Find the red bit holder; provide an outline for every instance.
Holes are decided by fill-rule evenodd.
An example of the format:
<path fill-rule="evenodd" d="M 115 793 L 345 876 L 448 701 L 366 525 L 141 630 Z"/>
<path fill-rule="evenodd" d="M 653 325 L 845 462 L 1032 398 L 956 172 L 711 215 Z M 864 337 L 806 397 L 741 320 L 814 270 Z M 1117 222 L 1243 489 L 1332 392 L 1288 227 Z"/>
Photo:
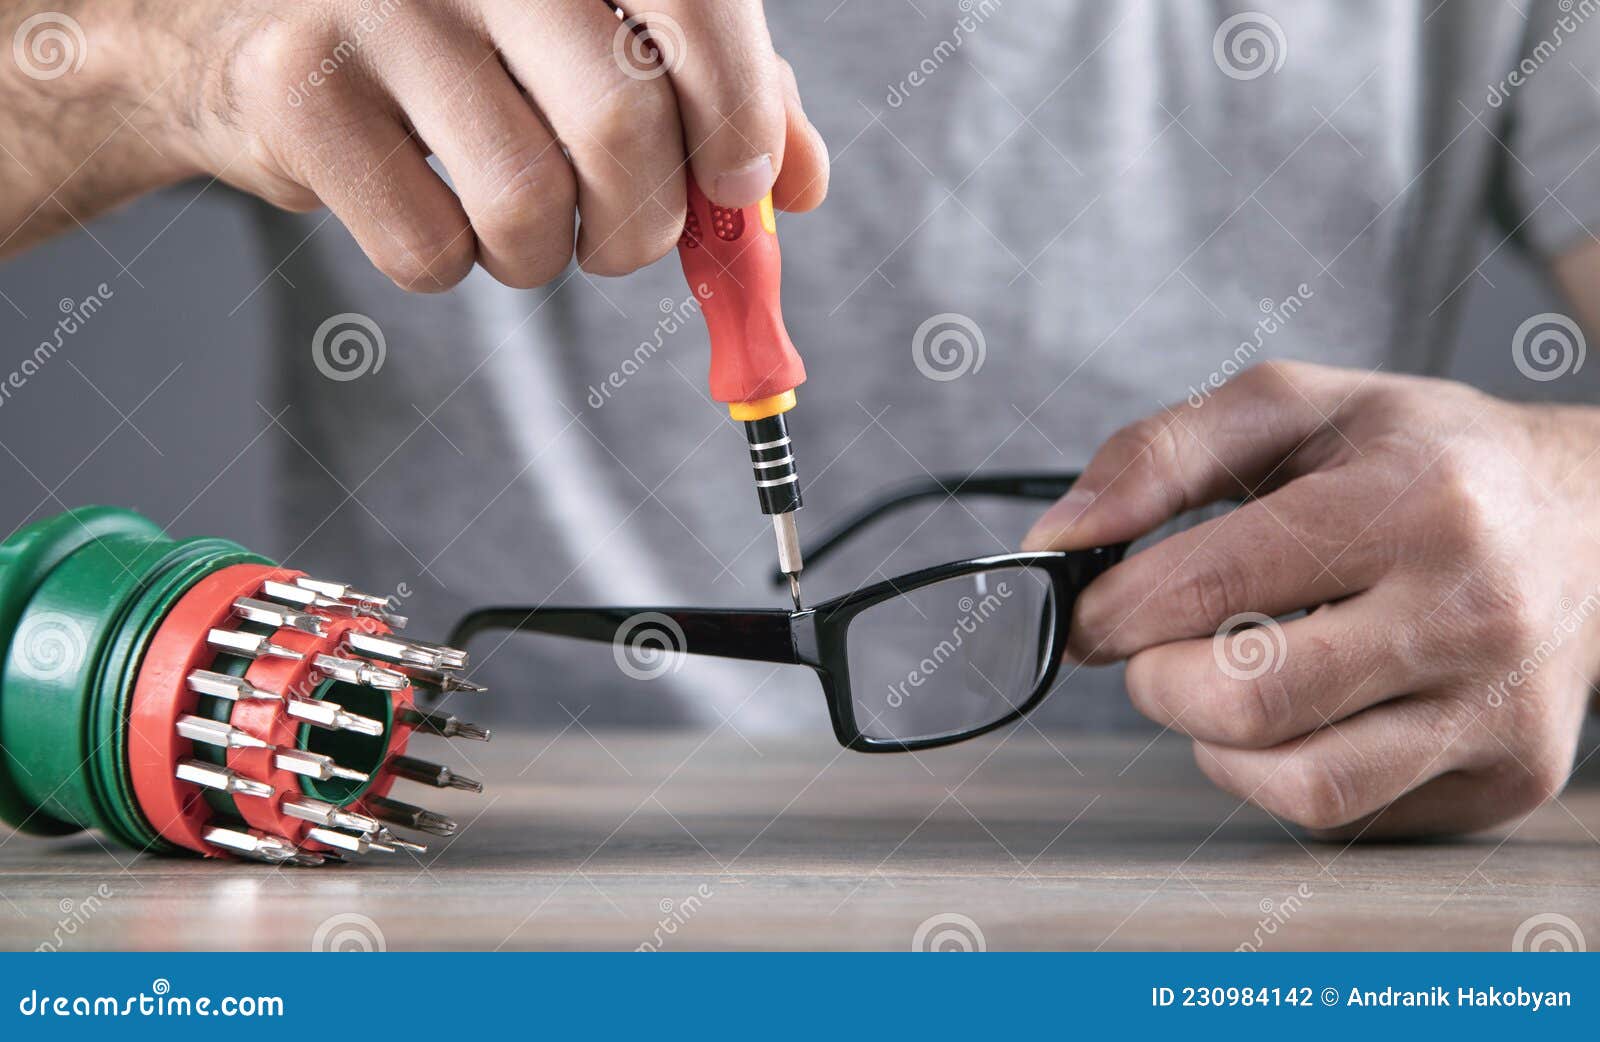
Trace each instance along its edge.
<path fill-rule="evenodd" d="M 456 826 L 448 819 L 389 797 L 401 777 L 476 791 L 478 783 L 406 754 L 415 732 L 487 738 L 486 730 L 416 708 L 412 682 L 443 682 L 442 671 L 412 662 L 361 658 L 354 647 L 363 638 L 377 639 L 424 658 L 459 651 L 400 639 L 384 619 L 361 613 L 359 601 L 342 602 L 316 592 L 303 572 L 245 563 L 208 574 L 178 600 L 153 637 L 134 689 L 130 717 L 129 767 L 140 811 L 166 841 L 211 857 L 243 857 L 310 865 L 348 854 L 425 848 L 390 832 L 385 822 L 448 836 Z M 209 638 L 222 631 L 265 642 L 274 650 L 259 654 L 238 679 L 250 697 L 234 697 L 225 719 L 206 718 L 193 678 L 226 687 L 231 677 L 215 671 L 226 655 Z M 213 789 L 225 778 L 237 820 L 219 815 L 200 783 L 176 770 L 181 764 L 198 765 Z M 197 756 L 196 742 L 182 732 L 197 722 L 206 729 L 201 738 L 224 749 L 213 773 Z M 345 735 L 340 759 L 315 748 L 313 736 L 338 734 L 340 714 L 360 732 Z M 240 601 L 255 614 L 282 618 L 267 634 L 232 629 L 241 623 Z M 353 709 L 336 694 L 339 688 L 365 700 Z M 340 680 L 340 670 L 353 671 L 354 680 Z M 260 600 L 272 594 L 292 602 Z M 308 719 L 325 724 L 319 732 Z"/>
<path fill-rule="evenodd" d="M 173 765 L 194 755 L 193 743 L 176 732 L 177 720 L 196 711 L 199 696 L 187 687 L 187 676 L 196 669 L 209 666 L 217 654 L 205 645 L 204 633 L 231 618 L 233 600 L 256 592 L 265 579 L 289 581 L 301 573 L 259 565 L 241 564 L 213 573 L 191 588 L 177 603 L 162 624 L 145 655 L 132 698 L 128 760 L 132 784 L 142 811 L 152 826 L 170 843 L 210 856 L 229 856 L 226 850 L 210 845 L 203 837 L 214 814 L 201 789 L 176 778 Z"/>

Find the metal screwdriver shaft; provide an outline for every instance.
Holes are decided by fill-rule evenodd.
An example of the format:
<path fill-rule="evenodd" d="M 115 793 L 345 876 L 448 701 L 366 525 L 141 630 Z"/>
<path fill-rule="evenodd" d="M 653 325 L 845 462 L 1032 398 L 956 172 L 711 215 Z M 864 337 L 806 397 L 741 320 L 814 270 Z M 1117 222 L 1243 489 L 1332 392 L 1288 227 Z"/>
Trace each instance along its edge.
<path fill-rule="evenodd" d="M 301 653 L 273 642 L 267 637 L 240 631 L 213 628 L 208 632 L 207 643 L 218 650 L 254 659 L 265 656 L 282 658 L 297 661 L 304 657 Z"/>
<path fill-rule="evenodd" d="M 379 608 L 368 607 L 365 602 L 348 602 L 329 597 L 297 584 L 273 580 L 263 582 L 260 592 L 261 598 L 306 609 L 314 608 L 332 616 L 351 618 L 368 618 L 375 619 L 395 628 L 405 628 L 407 618 Z"/>
<path fill-rule="evenodd" d="M 271 785 L 244 777 L 226 768 L 192 758 L 179 761 L 174 774 L 179 779 L 222 792 L 266 798 L 272 796 L 275 790 Z"/>
<path fill-rule="evenodd" d="M 377 819 L 358 813 L 344 810 L 327 802 L 306 797 L 295 800 L 286 800 L 282 805 L 283 811 L 291 817 L 321 825 L 350 829 L 365 833 L 376 833 L 381 826 Z"/>
<path fill-rule="evenodd" d="M 404 708 L 396 711 L 397 719 L 429 733 L 446 738 L 460 737 L 478 741 L 488 741 L 491 735 L 490 730 L 483 726 L 461 720 L 449 714 L 423 711 L 411 708 Z"/>
<path fill-rule="evenodd" d="M 772 518 L 780 570 L 786 575 L 795 610 L 802 610 L 798 576 L 803 567 L 794 513 L 803 505 L 797 469 L 784 413 L 744 422 L 759 502 L 762 510 Z"/>
<path fill-rule="evenodd" d="M 231 701 L 261 700 L 266 701 L 282 701 L 284 697 L 276 693 L 261 690 L 244 678 L 202 669 L 191 672 L 187 677 L 187 687 L 194 692 Z"/>
<path fill-rule="evenodd" d="M 233 605 L 234 611 L 240 617 L 248 621 L 276 627 L 288 627 L 318 636 L 323 634 L 323 619 L 317 615 L 255 598 L 238 598 Z"/>
<path fill-rule="evenodd" d="M 480 792 L 484 789 L 482 783 L 474 779 L 458 774 L 449 767 L 401 754 L 390 757 L 388 767 L 399 777 L 440 788 L 454 788 L 472 792 Z"/>
<path fill-rule="evenodd" d="M 367 801 L 374 815 L 384 821 L 436 835 L 447 837 L 454 834 L 458 827 L 455 820 L 410 804 L 384 797 L 372 797 Z"/>

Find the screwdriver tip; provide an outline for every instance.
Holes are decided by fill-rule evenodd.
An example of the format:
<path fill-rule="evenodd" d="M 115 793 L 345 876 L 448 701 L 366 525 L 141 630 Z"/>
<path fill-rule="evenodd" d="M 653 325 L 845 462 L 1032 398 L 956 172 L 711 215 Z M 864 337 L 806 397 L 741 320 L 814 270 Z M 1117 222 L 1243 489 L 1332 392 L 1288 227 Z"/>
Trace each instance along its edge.
<path fill-rule="evenodd" d="M 386 829 L 382 829 L 378 836 L 379 841 L 399 850 L 404 850 L 416 854 L 425 854 L 429 848 L 424 844 L 414 842 L 397 836 Z"/>
<path fill-rule="evenodd" d="M 795 610 L 798 611 L 803 610 L 803 604 L 800 589 L 798 574 L 790 572 L 786 574 L 789 589 Z"/>
<path fill-rule="evenodd" d="M 452 772 L 447 783 L 448 787 L 475 793 L 483 793 L 483 784 L 478 780 Z"/>

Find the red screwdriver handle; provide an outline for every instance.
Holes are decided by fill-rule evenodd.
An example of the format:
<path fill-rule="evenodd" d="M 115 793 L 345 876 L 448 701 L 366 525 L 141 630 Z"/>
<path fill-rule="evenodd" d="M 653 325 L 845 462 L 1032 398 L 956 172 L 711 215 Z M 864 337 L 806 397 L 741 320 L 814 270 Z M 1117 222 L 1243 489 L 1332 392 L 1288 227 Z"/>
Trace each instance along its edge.
<path fill-rule="evenodd" d="M 792 390 L 806 379 L 805 368 L 784 325 L 780 303 L 781 257 L 770 196 L 741 210 L 712 205 L 690 175 L 688 179 L 688 209 L 678 249 L 684 273 L 707 321 L 711 343 L 710 390 L 713 399 L 728 404 L 736 420 L 784 412 L 793 405 Z"/>

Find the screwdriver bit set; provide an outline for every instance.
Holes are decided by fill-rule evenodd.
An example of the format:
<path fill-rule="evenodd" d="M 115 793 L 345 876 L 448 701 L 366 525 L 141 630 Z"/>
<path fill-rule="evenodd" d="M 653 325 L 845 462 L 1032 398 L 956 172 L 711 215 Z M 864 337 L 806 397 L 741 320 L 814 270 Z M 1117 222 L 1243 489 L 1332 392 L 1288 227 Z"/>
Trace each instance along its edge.
<path fill-rule="evenodd" d="M 6 649 L 0 681 L 0 819 L 24 833 L 51 837 L 92 828 L 133 849 L 312 866 L 370 852 L 426 851 L 411 835 L 451 836 L 458 826 L 449 818 L 394 797 L 397 781 L 479 792 L 481 783 L 409 753 L 414 735 L 488 740 L 487 729 L 417 705 L 417 694 L 483 690 L 460 676 L 467 655 L 453 648 L 395 635 L 406 620 L 392 612 L 389 600 L 284 568 L 230 541 L 209 538 L 173 540 L 152 522 L 130 511 L 92 506 L 34 522 L 0 544 L 0 638 Z"/>

